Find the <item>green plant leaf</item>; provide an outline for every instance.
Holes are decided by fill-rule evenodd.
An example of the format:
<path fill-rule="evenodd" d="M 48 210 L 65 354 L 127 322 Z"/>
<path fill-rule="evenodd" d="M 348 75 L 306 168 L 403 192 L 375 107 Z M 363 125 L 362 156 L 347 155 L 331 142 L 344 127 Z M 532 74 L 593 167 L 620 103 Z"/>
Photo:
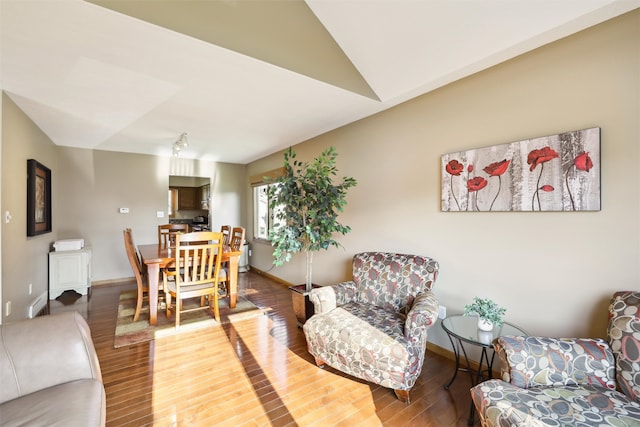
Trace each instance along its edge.
<path fill-rule="evenodd" d="M 482 319 L 492 322 L 494 325 L 499 326 L 503 324 L 503 317 L 506 312 L 506 309 L 498 305 L 490 299 L 485 299 L 477 297 L 474 297 L 472 303 L 464 306 L 464 316 L 476 315 Z"/>
<path fill-rule="evenodd" d="M 271 208 L 277 212 L 275 219 L 277 224 L 270 233 L 269 238 L 274 248 L 274 265 L 281 265 L 291 259 L 291 255 L 296 252 L 310 252 L 341 246 L 333 236 L 337 233 L 345 235 L 352 229 L 338 222 L 338 213 L 343 211 L 348 189 L 357 185 L 357 181 L 351 177 L 344 177 L 340 183 L 334 183 L 333 177 L 337 175 L 336 159 L 338 154 L 335 147 L 329 147 L 310 163 L 298 161 L 292 147 L 284 151 L 284 172 L 282 176 L 273 181 L 274 185 L 269 186 L 268 193 Z M 310 281 L 310 274 L 306 275 Z"/>

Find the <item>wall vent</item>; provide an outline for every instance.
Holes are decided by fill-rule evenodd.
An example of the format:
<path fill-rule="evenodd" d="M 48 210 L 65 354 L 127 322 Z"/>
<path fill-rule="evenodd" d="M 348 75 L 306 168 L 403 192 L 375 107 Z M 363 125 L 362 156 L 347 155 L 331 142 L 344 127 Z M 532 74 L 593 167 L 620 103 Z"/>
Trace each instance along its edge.
<path fill-rule="evenodd" d="M 31 303 L 28 308 L 28 318 L 32 319 L 46 306 L 47 300 L 47 292 L 44 292 Z"/>

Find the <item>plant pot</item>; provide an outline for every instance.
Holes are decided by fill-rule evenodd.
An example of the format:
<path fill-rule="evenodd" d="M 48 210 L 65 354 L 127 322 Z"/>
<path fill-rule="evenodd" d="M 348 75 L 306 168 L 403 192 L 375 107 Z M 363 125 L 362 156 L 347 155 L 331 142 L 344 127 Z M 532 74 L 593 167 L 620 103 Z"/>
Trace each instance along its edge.
<path fill-rule="evenodd" d="M 478 328 L 479 330 L 488 332 L 493 330 L 493 323 L 490 321 L 485 320 L 481 318 L 478 318 Z"/>
<path fill-rule="evenodd" d="M 314 305 L 309 299 L 309 292 L 306 291 L 306 285 L 302 284 L 288 287 L 290 288 L 292 297 L 293 308 L 297 321 L 297 326 L 301 328 L 304 324 L 314 313 Z M 319 288 L 320 286 L 312 283 L 312 288 Z"/>
<path fill-rule="evenodd" d="M 478 341 L 486 345 L 490 345 L 492 343 L 493 339 L 493 333 L 490 331 L 478 331 Z"/>

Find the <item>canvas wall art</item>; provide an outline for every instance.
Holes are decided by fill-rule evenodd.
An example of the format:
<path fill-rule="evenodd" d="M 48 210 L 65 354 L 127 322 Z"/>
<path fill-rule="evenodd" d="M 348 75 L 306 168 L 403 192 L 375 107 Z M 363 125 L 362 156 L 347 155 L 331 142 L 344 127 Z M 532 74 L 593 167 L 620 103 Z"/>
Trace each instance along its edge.
<path fill-rule="evenodd" d="M 600 191 L 600 128 L 592 128 L 554 135 L 442 155 L 442 210 L 472 212 L 487 211 L 599 211 L 601 202 Z"/>

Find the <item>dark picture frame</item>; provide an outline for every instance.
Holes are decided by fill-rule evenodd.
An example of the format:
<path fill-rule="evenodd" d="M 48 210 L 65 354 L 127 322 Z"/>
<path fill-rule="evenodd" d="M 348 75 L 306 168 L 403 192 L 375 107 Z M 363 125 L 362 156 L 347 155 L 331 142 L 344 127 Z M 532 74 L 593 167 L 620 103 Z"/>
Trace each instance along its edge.
<path fill-rule="evenodd" d="M 34 236 L 46 233 L 51 232 L 52 228 L 51 195 L 51 170 L 45 166 L 33 159 L 27 160 L 27 171 L 28 175 L 27 182 L 27 236 Z"/>

